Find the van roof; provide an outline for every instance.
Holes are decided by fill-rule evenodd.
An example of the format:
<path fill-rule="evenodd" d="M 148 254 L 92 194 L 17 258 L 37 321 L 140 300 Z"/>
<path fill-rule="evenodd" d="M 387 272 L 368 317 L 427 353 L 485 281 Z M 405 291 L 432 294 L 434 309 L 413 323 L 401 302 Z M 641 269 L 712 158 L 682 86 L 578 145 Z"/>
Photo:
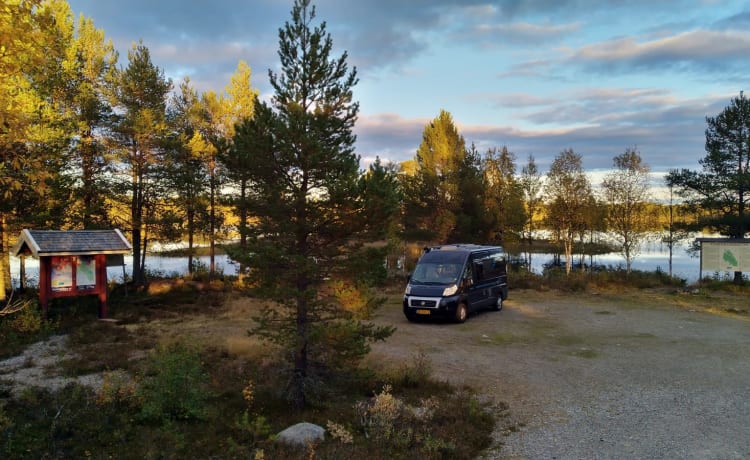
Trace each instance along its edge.
<path fill-rule="evenodd" d="M 470 252 L 474 252 L 484 250 L 496 249 L 502 251 L 502 247 L 498 246 L 488 246 L 473 244 L 445 244 L 447 245 L 442 245 L 427 247 L 423 248 L 425 253 L 433 251 L 447 251 Z"/>

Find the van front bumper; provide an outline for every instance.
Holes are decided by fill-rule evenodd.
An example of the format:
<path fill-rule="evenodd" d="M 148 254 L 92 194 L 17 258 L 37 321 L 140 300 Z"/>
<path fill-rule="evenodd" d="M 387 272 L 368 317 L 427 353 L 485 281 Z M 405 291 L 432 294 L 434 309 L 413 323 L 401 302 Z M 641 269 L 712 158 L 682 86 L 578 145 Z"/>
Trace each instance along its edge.
<path fill-rule="evenodd" d="M 453 318 L 460 300 L 460 295 L 445 297 L 426 297 L 409 295 L 405 295 L 403 301 L 403 311 L 407 318 L 414 318 L 421 317 L 428 318 L 432 317 L 439 318 Z"/>

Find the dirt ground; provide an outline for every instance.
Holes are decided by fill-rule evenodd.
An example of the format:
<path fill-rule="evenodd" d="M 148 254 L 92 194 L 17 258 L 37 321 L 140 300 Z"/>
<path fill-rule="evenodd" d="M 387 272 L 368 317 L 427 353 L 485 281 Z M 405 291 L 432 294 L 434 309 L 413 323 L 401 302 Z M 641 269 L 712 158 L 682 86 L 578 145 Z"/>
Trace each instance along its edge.
<path fill-rule="evenodd" d="M 712 313 L 713 298 L 707 297 L 696 303 L 685 297 L 692 294 L 651 296 L 647 293 L 603 294 L 566 294 L 513 290 L 502 312 L 484 312 L 471 316 L 465 324 L 439 323 L 410 323 L 402 316 L 399 290 L 391 290 L 387 304 L 378 312 L 375 322 L 397 326 L 396 333 L 385 342 L 376 344 L 368 358 L 370 365 L 388 367 L 413 364 L 421 353 L 430 360 L 435 378 L 479 389 L 485 399 L 510 405 L 511 420 L 504 420 L 495 433 L 496 445 L 485 454 L 487 459 L 677 458 L 684 459 L 750 459 L 750 316 Z M 189 337 L 206 345 L 225 347 L 233 355 L 261 357 L 267 350 L 247 333 L 259 302 L 236 297 L 218 310 L 186 320 L 181 314 L 124 326 L 139 335 L 148 335 L 158 341 Z M 59 361 L 64 353 L 63 339 L 53 338 L 43 351 L 0 363 L 0 379 L 8 381 L 18 377 L 18 387 L 51 379 L 51 385 L 63 384 L 50 369 L 36 373 L 33 368 L 46 366 L 43 355 Z M 735 311 L 748 311 L 750 299 L 734 297 Z"/>
<path fill-rule="evenodd" d="M 416 352 L 428 355 L 437 378 L 473 386 L 494 399 L 508 403 L 518 431 L 499 427 L 496 433 L 497 444 L 485 458 L 554 458 L 558 459 L 619 458 L 741 459 L 750 457 L 750 322 L 746 316 L 712 314 L 703 309 L 662 304 L 663 296 L 631 298 L 627 295 L 561 295 L 551 292 L 513 291 L 502 312 L 484 312 L 470 317 L 465 324 L 411 324 L 404 319 L 396 298 L 381 311 L 377 321 L 395 325 L 399 328 L 387 342 L 376 345 L 370 359 L 394 364 L 411 360 Z M 739 299 L 738 309 L 748 309 L 750 301 Z M 674 298 L 674 304 L 686 303 Z"/>

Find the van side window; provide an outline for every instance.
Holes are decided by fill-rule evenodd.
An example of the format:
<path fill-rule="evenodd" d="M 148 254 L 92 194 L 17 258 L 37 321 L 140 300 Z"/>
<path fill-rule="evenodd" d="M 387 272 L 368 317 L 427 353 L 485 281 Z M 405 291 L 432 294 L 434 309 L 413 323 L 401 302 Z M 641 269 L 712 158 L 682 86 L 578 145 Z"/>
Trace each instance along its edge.
<path fill-rule="evenodd" d="M 466 281 L 471 280 L 472 278 L 472 264 L 470 263 L 466 265 L 466 268 L 463 275 L 463 280 Z"/>
<path fill-rule="evenodd" d="M 478 281 L 484 278 L 495 278 L 505 274 L 505 260 L 501 251 L 479 254 L 475 256 L 474 264 L 475 270 L 481 273 L 481 277 L 477 276 Z"/>

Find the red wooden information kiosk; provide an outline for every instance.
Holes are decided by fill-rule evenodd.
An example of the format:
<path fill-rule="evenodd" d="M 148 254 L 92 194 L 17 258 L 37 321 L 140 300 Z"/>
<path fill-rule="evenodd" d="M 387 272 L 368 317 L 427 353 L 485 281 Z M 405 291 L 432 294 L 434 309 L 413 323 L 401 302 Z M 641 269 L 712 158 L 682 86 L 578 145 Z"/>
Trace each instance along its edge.
<path fill-rule="evenodd" d="M 119 230 L 83 230 L 65 231 L 27 230 L 22 231 L 13 253 L 16 257 L 32 256 L 40 260 L 39 280 L 39 296 L 40 306 L 46 316 L 50 298 L 87 295 L 97 295 L 100 301 L 99 318 L 107 318 L 107 265 L 122 265 L 123 255 L 131 252 L 132 247 Z"/>

